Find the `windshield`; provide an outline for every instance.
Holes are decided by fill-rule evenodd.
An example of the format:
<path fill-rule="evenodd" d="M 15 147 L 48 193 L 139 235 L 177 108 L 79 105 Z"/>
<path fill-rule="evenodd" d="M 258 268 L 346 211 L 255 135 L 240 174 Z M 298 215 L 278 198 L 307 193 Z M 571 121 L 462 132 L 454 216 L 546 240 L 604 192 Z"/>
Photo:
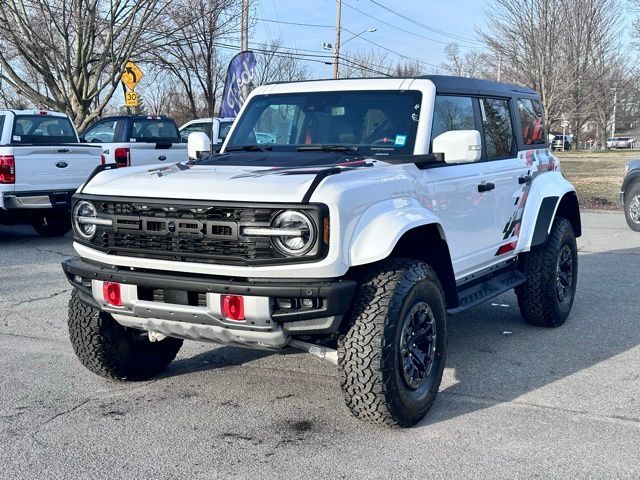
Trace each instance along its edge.
<path fill-rule="evenodd" d="M 163 119 L 137 119 L 133 121 L 130 139 L 137 142 L 169 142 L 180 143 L 180 138 L 176 124 L 173 120 Z"/>
<path fill-rule="evenodd" d="M 382 155 L 413 154 L 422 97 L 419 91 L 395 91 L 352 91 L 262 95 L 254 97 L 247 106 L 227 144 L 226 149 L 251 145 L 263 145 L 273 151 L 312 151 L 312 146 L 343 146 L 351 148 L 365 155 Z"/>
<path fill-rule="evenodd" d="M 54 116 L 46 115 L 22 115 L 16 116 L 12 136 L 12 143 L 17 144 L 43 144 L 76 143 L 78 140 L 74 129 L 71 122 L 67 117 Z"/>

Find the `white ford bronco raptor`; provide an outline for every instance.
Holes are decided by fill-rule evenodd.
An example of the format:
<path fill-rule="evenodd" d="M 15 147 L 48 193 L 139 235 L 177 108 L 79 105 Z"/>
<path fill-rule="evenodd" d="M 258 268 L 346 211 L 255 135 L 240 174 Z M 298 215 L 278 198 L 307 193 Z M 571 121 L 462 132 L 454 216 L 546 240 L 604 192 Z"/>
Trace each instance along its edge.
<path fill-rule="evenodd" d="M 74 246 L 79 256 L 62 264 L 74 289 L 69 308 L 69 329 L 74 350 L 87 369 L 109 378 L 138 381 L 161 373 L 176 356 L 184 338 L 278 351 L 290 347 L 303 349 L 337 364 L 347 405 L 356 417 L 388 425 L 411 426 L 420 420 L 434 403 L 445 365 L 448 317 L 514 288 L 521 313 L 529 325 L 559 327 L 568 317 L 575 296 L 578 260 L 575 238 L 582 232 L 576 190 L 561 174 L 558 160 L 548 150 L 539 95 L 525 87 L 466 78 L 431 76 L 407 79 L 361 79 L 266 85 L 252 91 L 219 154 L 201 154 L 209 143 L 202 133 L 190 135 L 190 162 L 155 167 L 105 168 L 87 181 L 73 197 Z M 256 141 L 261 133 L 276 139 L 267 145 Z"/>

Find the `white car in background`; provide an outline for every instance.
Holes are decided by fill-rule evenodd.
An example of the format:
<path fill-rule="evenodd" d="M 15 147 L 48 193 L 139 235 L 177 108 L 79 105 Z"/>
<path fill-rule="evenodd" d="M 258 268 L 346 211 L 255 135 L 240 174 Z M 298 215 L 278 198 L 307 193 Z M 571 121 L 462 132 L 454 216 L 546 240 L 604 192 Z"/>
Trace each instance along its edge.
<path fill-rule="evenodd" d="M 615 147 L 618 148 L 623 148 L 630 149 L 634 148 L 636 140 L 634 138 L 628 137 L 617 137 Z"/>
<path fill-rule="evenodd" d="M 190 134 L 196 132 L 201 132 L 206 134 L 212 141 L 213 145 L 220 145 L 223 143 L 233 124 L 234 118 L 230 117 L 219 118 L 218 116 L 213 118 L 203 118 L 190 121 L 184 124 L 179 128 L 181 140 L 182 142 L 186 143 Z"/>
<path fill-rule="evenodd" d="M 165 116 L 129 115 L 105 117 L 96 121 L 85 130 L 80 137 L 82 142 L 99 145 L 103 148 L 104 164 L 115 164 L 119 167 L 137 166 L 161 163 L 169 164 L 188 160 L 187 147 L 181 140 L 175 120 Z"/>

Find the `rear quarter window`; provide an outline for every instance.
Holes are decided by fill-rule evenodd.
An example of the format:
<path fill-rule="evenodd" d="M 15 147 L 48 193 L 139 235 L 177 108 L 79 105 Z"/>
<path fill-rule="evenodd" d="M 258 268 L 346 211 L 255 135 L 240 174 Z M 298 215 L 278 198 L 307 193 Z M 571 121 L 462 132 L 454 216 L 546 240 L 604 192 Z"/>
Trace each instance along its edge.
<path fill-rule="evenodd" d="M 61 117 L 45 115 L 20 115 L 16 116 L 11 139 L 11 143 L 16 144 L 42 144 L 40 145 L 67 143 L 78 143 L 75 131 L 71 122 L 67 117 Z"/>
<path fill-rule="evenodd" d="M 545 145 L 544 122 L 541 103 L 537 100 L 525 99 L 518 99 L 518 108 L 520 117 L 522 132 L 522 137 L 524 145 Z"/>
<path fill-rule="evenodd" d="M 169 142 L 180 143 L 180 136 L 176 125 L 173 120 L 152 119 L 141 119 L 133 121 L 130 139 L 137 142 L 147 142 L 151 143 L 160 142 Z"/>
<path fill-rule="evenodd" d="M 494 159 L 505 158 L 513 153 L 514 138 L 509 106 L 509 101 L 505 99 L 487 98 L 482 98 L 480 101 L 480 107 L 484 129 L 484 139 L 487 159 Z"/>

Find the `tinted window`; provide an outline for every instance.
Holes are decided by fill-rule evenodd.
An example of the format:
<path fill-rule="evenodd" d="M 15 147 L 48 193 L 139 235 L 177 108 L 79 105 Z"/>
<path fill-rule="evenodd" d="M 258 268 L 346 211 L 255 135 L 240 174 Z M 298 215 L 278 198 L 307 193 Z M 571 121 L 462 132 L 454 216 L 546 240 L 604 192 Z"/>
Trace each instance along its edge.
<path fill-rule="evenodd" d="M 532 145 L 545 144 L 544 126 L 543 119 L 542 107 L 539 101 L 528 99 L 518 99 L 518 107 L 521 121 L 522 131 L 522 137 L 525 145 Z"/>
<path fill-rule="evenodd" d="M 221 143 L 222 143 L 228 134 L 234 122 L 230 121 L 228 122 L 220 122 L 219 133 L 219 138 Z"/>
<path fill-rule="evenodd" d="M 356 148 L 361 152 L 368 155 L 411 154 L 414 146 L 421 104 L 421 93 L 416 91 L 339 91 L 335 92 L 309 92 L 294 94 L 278 94 L 255 96 L 247 106 L 229 140 L 228 146 L 239 146 L 268 143 L 274 151 L 295 151 L 301 145 L 340 145 Z"/>
<path fill-rule="evenodd" d="M 85 141 L 91 143 L 109 143 L 114 142 L 117 123 L 117 121 L 113 120 L 111 121 L 106 121 L 95 125 L 86 131 L 83 136 Z"/>
<path fill-rule="evenodd" d="M 198 132 L 206 133 L 208 137 L 211 137 L 212 132 L 211 131 L 211 123 L 195 123 L 197 124 L 192 124 L 184 128 L 180 131 L 181 141 L 185 143 L 188 142 L 188 138 L 191 133 Z"/>
<path fill-rule="evenodd" d="M 479 100 L 484 130 L 486 152 L 487 159 L 506 157 L 512 153 L 513 139 L 513 132 L 510 115 L 508 100 L 484 98 Z"/>
<path fill-rule="evenodd" d="M 456 130 L 476 130 L 474 116 L 472 99 L 468 97 L 442 96 L 437 96 L 435 102 L 431 137 L 432 139 L 447 131 Z"/>
<path fill-rule="evenodd" d="M 70 120 L 66 117 L 57 117 L 46 115 L 22 115 L 16 117 L 12 135 L 11 142 L 15 144 L 47 144 L 70 143 L 76 143 L 77 139 L 75 131 Z"/>
<path fill-rule="evenodd" d="M 173 120 L 153 119 L 140 119 L 133 121 L 131 136 L 130 139 L 139 142 L 180 142 L 180 138 L 178 130 Z"/>

